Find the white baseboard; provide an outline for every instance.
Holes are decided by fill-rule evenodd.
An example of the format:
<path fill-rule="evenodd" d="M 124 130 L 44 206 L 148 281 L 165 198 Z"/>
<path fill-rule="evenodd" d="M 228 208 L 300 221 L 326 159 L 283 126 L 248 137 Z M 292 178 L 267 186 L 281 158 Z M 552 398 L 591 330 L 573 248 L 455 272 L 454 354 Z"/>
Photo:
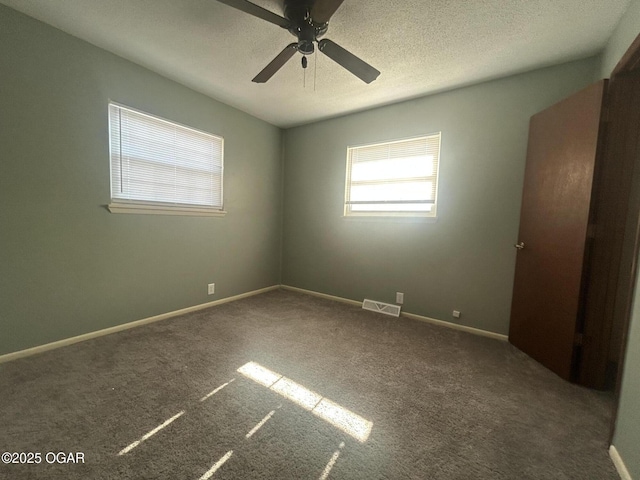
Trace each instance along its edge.
<path fill-rule="evenodd" d="M 25 357 L 106 335 L 170 318 L 256 295 L 281 288 L 322 298 L 357 306 L 361 306 L 362 302 L 286 285 L 275 285 L 264 288 L 190 307 L 119 325 L 30 348 L 6 354 L 0 356 L 0 364 Z M 463 331 L 478 335 L 506 341 L 508 337 L 500 334 L 444 321 L 402 311 L 401 315 L 407 318 Z"/>
<path fill-rule="evenodd" d="M 449 322 L 407 312 L 401 312 L 401 316 L 411 319 L 462 331 L 503 341 L 507 341 L 509 336 L 484 330 L 462 325 L 460 325 Z M 285 285 L 281 285 L 282 289 L 293 291 L 340 302 L 358 306 L 362 306 L 362 302 L 313 291 Z"/>
<path fill-rule="evenodd" d="M 311 295 L 317 297 L 331 300 L 349 304 L 357 306 L 361 306 L 362 302 L 357 301 L 340 297 L 300 288 L 286 285 L 281 285 L 282 289 L 288 290 L 305 294 Z"/>
<path fill-rule="evenodd" d="M 609 449 L 609 454 L 619 475 L 622 480 L 633 480 L 616 448 L 614 445 L 611 445 Z"/>
<path fill-rule="evenodd" d="M 419 315 L 406 312 L 402 312 L 401 315 L 406 317 L 412 319 L 457 330 L 462 331 L 476 335 L 496 339 L 502 341 L 508 341 L 508 336 L 506 335 L 493 332 L 468 326 L 455 324 L 450 322 Z"/>
<path fill-rule="evenodd" d="M 238 300 L 270 291 L 280 289 L 280 285 L 276 285 L 264 288 L 229 297 L 198 305 L 158 315 L 112 327 L 80 335 L 11 353 L 0 355 L 0 363 L 3 363 L 55 349 L 91 339 L 144 325 L 177 316 Z"/>

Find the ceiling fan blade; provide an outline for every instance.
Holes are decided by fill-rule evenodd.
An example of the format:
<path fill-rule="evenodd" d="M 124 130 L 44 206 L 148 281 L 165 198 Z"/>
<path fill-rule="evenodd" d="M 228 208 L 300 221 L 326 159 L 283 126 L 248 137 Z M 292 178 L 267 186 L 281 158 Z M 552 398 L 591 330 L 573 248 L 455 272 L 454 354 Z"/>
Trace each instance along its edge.
<path fill-rule="evenodd" d="M 228 5 L 244 12 L 287 29 L 290 25 L 290 22 L 286 19 L 270 11 L 252 3 L 246 0 L 217 0 L 221 3 Z"/>
<path fill-rule="evenodd" d="M 257 83 L 265 83 L 297 52 L 298 46 L 296 42 L 288 45 L 251 81 Z"/>
<path fill-rule="evenodd" d="M 379 71 L 334 42 L 328 39 L 323 39 L 318 42 L 318 46 L 321 52 L 322 52 L 337 63 L 368 84 L 374 81 L 380 75 Z"/>
<path fill-rule="evenodd" d="M 320 23 L 325 23 L 329 21 L 331 17 L 339 7 L 340 7 L 344 0 L 316 0 L 312 8 L 311 13 L 311 17 L 315 22 Z"/>

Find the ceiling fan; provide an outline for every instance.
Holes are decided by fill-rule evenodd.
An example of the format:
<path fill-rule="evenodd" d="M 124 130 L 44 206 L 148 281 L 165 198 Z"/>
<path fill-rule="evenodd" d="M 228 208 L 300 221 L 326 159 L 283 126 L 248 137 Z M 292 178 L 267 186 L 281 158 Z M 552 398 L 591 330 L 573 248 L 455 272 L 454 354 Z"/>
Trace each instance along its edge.
<path fill-rule="evenodd" d="M 256 83 L 266 83 L 297 51 L 302 54 L 302 65 L 305 69 L 307 65 L 306 56 L 314 52 L 314 41 L 318 44 L 319 50 L 347 70 L 368 84 L 372 82 L 379 76 L 380 72 L 376 69 L 331 40 L 327 39 L 318 40 L 327 32 L 329 19 L 345 0 L 284 0 L 284 18 L 247 0 L 217 0 L 220 2 L 284 28 L 296 37 L 298 41 L 287 45 L 252 81 Z"/>

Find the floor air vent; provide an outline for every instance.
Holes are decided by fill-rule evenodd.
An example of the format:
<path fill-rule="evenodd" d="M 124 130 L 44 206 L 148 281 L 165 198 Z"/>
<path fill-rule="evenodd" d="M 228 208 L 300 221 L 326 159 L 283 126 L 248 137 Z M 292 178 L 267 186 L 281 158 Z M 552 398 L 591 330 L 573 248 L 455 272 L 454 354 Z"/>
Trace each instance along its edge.
<path fill-rule="evenodd" d="M 385 303 L 367 299 L 364 299 L 362 307 L 363 309 L 385 314 L 397 317 L 399 317 L 401 308 L 400 306 Z"/>

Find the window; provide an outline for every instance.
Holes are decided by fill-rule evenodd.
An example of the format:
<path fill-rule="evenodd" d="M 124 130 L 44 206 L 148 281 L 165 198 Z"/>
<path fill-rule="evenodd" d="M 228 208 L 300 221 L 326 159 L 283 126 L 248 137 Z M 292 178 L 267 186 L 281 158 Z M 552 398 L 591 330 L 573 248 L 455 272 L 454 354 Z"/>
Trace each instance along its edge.
<path fill-rule="evenodd" d="M 111 175 L 111 198 L 110 211 L 121 213 L 151 213 L 197 215 L 209 215 L 222 214 L 223 201 L 223 138 L 187 127 L 110 102 L 109 107 Z"/>
<path fill-rule="evenodd" d="M 362 215 L 375 216 L 417 216 L 436 217 L 439 154 L 441 133 L 402 140 L 347 148 L 347 171 L 345 205 L 345 215 L 350 216 Z"/>

